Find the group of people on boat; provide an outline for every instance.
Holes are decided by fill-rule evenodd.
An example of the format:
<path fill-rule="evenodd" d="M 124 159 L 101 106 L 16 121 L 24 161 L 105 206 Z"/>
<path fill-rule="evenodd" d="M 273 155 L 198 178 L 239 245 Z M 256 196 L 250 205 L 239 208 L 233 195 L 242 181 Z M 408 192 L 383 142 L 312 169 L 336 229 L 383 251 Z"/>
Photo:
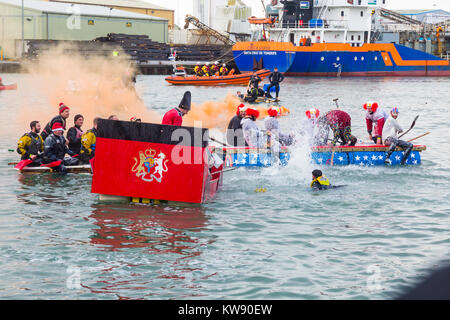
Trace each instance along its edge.
<path fill-rule="evenodd" d="M 212 65 L 208 61 L 205 65 L 201 66 L 200 62 L 197 62 L 194 68 L 195 75 L 199 77 L 223 76 L 232 75 L 236 72 L 234 69 L 229 70 L 224 62 L 220 67 L 219 61 L 215 61 Z"/>
<path fill-rule="evenodd" d="M 240 104 L 237 108 L 236 114 L 229 123 L 227 133 L 228 144 L 237 147 L 271 148 L 276 152 L 280 146 L 290 146 L 300 141 L 299 137 L 303 137 L 302 141 L 306 141 L 311 146 L 335 146 L 339 143 L 343 146 L 355 146 L 358 140 L 352 133 L 351 118 L 347 112 L 339 109 L 331 110 L 321 116 L 318 109 L 307 110 L 301 126 L 296 133 L 287 133 L 281 130 L 278 119 L 281 115 L 280 107 L 273 106 L 268 109 L 268 115 L 264 122 L 265 130 L 260 129 L 256 123 L 260 113 L 256 108 Z M 379 108 L 378 103 L 368 102 L 363 107 L 366 111 L 366 125 L 369 138 L 379 145 L 389 146 L 386 156 L 386 164 L 391 164 L 390 156 L 399 147 L 405 152 L 401 164 L 405 165 L 408 158 L 413 149 L 413 144 L 399 139 L 399 134 L 404 131 L 398 122 L 399 110 L 396 106 L 389 113 Z M 330 130 L 332 133 L 330 140 L 329 136 Z"/>
<path fill-rule="evenodd" d="M 19 140 L 17 144 L 17 151 L 28 168 L 44 165 L 53 168 L 57 171 L 66 172 L 66 166 L 89 164 L 95 155 L 95 151 L 97 132 L 97 125 L 100 118 L 93 119 L 93 127 L 85 132 L 83 131 L 84 117 L 80 114 L 75 115 L 74 120 L 74 124 L 67 132 L 66 138 L 64 134 L 67 127 L 67 121 L 70 116 L 70 109 L 65 103 L 59 103 L 59 114 L 54 117 L 47 123 L 43 129 L 41 123 L 37 120 L 33 120 L 30 124 L 30 131 L 24 134 Z M 117 116 L 113 115 L 108 119 L 117 120 Z"/>
<path fill-rule="evenodd" d="M 260 76 L 256 73 L 255 71 L 250 79 L 247 89 L 246 95 L 242 94 L 239 90 L 236 95 L 244 102 L 252 103 L 257 102 L 259 98 L 266 98 L 273 99 L 270 93 L 271 89 L 275 88 L 276 95 L 275 100 L 278 100 L 279 96 L 280 87 L 280 83 L 284 80 L 284 76 L 278 70 L 278 68 L 274 68 L 274 71 L 270 74 L 268 78 L 270 83 L 266 91 L 259 87 L 259 85 L 262 80 Z"/>

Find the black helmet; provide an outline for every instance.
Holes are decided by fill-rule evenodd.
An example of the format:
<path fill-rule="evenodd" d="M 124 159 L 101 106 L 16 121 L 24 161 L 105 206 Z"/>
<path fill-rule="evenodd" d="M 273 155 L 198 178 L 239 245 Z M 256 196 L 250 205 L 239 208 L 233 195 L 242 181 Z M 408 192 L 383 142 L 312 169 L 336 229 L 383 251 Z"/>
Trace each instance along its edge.
<path fill-rule="evenodd" d="M 322 171 L 317 169 L 313 171 L 312 174 L 315 178 L 317 178 L 323 175 Z"/>
<path fill-rule="evenodd" d="M 191 108 L 191 93 L 190 91 L 186 91 L 184 94 L 183 98 L 180 103 L 178 107 L 189 111 Z"/>

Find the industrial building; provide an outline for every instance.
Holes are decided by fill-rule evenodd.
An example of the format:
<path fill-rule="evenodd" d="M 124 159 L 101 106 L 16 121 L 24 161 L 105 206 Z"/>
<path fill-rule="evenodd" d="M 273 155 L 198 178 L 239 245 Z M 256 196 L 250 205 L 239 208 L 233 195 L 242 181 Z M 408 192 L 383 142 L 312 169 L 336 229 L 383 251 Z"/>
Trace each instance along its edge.
<path fill-rule="evenodd" d="M 3 58 L 13 58 L 22 56 L 22 31 L 24 40 L 92 40 L 98 37 L 103 37 L 110 33 L 117 33 L 147 35 L 155 42 L 168 43 L 168 19 L 100 6 L 41 1 L 35 0 L 24 0 L 24 14 L 22 20 L 22 10 L 21 1 L 15 0 L 0 0 L 0 45 Z"/>
<path fill-rule="evenodd" d="M 394 10 L 398 13 L 402 14 L 402 15 L 418 21 L 424 24 L 438 24 L 450 20 L 450 12 L 443 10 Z"/>
<path fill-rule="evenodd" d="M 43 1 L 58 2 L 73 3 L 77 4 L 98 5 L 105 6 L 111 8 L 133 12 L 162 18 L 167 19 L 169 28 L 171 30 L 174 26 L 174 10 L 166 8 L 147 2 L 136 0 L 45 0 Z"/>

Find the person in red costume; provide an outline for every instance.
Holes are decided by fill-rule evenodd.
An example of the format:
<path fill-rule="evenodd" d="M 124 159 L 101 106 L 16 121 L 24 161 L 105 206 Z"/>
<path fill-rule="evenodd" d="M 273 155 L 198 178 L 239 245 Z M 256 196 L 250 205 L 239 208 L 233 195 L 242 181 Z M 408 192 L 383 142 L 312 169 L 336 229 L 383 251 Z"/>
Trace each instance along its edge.
<path fill-rule="evenodd" d="M 182 117 L 185 115 L 190 111 L 191 107 L 191 93 L 190 91 L 186 91 L 184 95 L 182 100 L 177 108 L 174 108 L 167 112 L 166 113 L 163 118 L 162 123 L 164 125 L 168 125 L 181 126 L 182 124 Z"/>
<path fill-rule="evenodd" d="M 369 134 L 369 139 L 374 141 L 378 145 L 383 145 L 382 138 L 382 134 L 384 125 L 389 116 L 385 111 L 380 108 L 376 102 L 368 102 L 363 106 L 365 110 L 367 110 L 366 116 L 366 120 L 367 130 Z M 374 128 L 374 135 L 372 133 Z M 375 125 L 373 129 L 374 123 Z"/>

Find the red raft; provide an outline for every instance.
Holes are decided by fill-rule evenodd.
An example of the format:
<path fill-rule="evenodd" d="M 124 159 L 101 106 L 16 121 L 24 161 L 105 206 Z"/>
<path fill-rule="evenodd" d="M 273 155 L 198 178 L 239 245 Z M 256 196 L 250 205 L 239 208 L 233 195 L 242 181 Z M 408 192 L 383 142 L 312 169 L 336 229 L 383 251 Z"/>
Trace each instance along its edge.
<path fill-rule="evenodd" d="M 164 79 L 171 84 L 176 85 L 188 85 L 205 86 L 228 85 L 246 85 L 248 84 L 253 73 L 247 72 L 249 73 L 244 73 L 235 75 L 219 76 L 204 77 L 194 76 L 182 77 L 184 76 L 171 76 Z M 257 75 L 262 79 L 263 79 L 270 75 L 271 71 L 266 69 L 257 71 Z"/>
<path fill-rule="evenodd" d="M 0 86 L 0 91 L 5 90 L 16 90 L 17 88 L 17 84 L 13 84 L 9 85 L 6 85 Z"/>
<path fill-rule="evenodd" d="M 107 200 L 110 196 L 131 198 L 132 202 L 149 203 L 156 203 L 167 202 L 200 204 L 210 201 L 219 190 L 222 184 L 223 162 L 219 161 L 214 162 L 208 146 L 208 129 L 133 122 L 106 120 L 99 120 L 96 147 L 95 165 L 93 169 L 92 193 L 100 194 Z"/>

